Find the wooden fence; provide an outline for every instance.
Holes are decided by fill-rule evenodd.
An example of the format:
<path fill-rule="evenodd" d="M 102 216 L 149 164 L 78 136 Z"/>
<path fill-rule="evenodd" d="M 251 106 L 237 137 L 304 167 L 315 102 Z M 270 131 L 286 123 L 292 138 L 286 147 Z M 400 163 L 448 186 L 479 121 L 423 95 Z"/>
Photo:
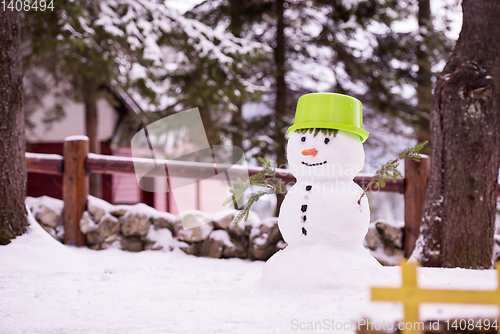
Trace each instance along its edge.
<path fill-rule="evenodd" d="M 212 164 L 148 159 L 137 159 L 88 153 L 88 141 L 81 136 L 64 142 L 64 155 L 26 153 L 27 170 L 30 172 L 59 175 L 63 175 L 63 198 L 64 204 L 63 217 L 65 233 L 64 243 L 72 245 L 85 246 L 85 239 L 79 228 L 79 222 L 87 206 L 88 190 L 88 173 L 114 174 L 119 173 L 135 174 L 134 161 L 139 162 L 145 170 L 152 170 L 148 174 L 149 176 L 164 175 L 157 167 L 162 164 L 165 171 L 168 163 L 168 177 L 183 177 L 197 179 L 205 179 L 221 172 L 230 167 L 221 165 L 216 167 Z M 426 194 L 430 163 L 429 158 L 425 157 L 419 162 L 405 160 L 405 179 L 398 179 L 395 184 L 389 179 L 385 188 L 380 189 L 380 191 L 402 193 L 405 200 L 405 235 L 404 242 L 405 256 L 409 256 L 413 250 L 419 233 L 422 214 Z M 277 175 L 284 179 L 287 184 L 293 184 L 296 180 L 289 170 L 277 169 Z M 372 176 L 356 176 L 354 181 L 363 188 L 370 182 Z M 232 166 L 247 171 L 251 175 L 258 173 L 263 169 L 255 167 L 244 167 Z"/>
<path fill-rule="evenodd" d="M 486 319 L 474 319 L 472 323 L 472 329 L 470 329 L 470 321 L 463 319 L 453 321 L 450 319 L 442 321 L 442 328 L 437 321 L 438 328 L 424 330 L 424 322 L 420 322 L 419 311 L 419 306 L 424 303 L 457 304 L 483 304 L 496 305 L 500 308 L 500 262 L 495 264 L 497 275 L 498 284 L 496 290 L 464 290 L 436 289 L 420 288 L 417 279 L 417 262 L 401 263 L 402 279 L 402 286 L 398 288 L 384 287 L 371 287 L 371 301 L 401 302 L 404 307 L 404 320 L 396 326 L 402 334 L 421 334 L 431 332 L 439 333 L 456 332 L 473 332 L 492 333 L 493 331 L 487 331 L 496 327 L 496 333 L 500 334 L 500 326 L 490 326 L 490 320 Z M 488 320 L 488 326 L 480 326 Z M 374 332 L 369 330 L 367 325 L 368 332 Z M 447 328 L 443 328 L 445 323 Z M 460 331 L 456 328 L 460 326 Z"/>

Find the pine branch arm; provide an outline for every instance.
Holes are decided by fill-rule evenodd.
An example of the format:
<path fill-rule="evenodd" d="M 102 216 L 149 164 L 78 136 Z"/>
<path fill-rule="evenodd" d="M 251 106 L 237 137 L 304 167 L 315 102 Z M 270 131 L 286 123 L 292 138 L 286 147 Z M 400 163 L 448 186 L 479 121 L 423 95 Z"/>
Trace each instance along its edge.
<path fill-rule="evenodd" d="M 421 156 L 419 152 L 429 141 L 425 141 L 419 143 L 413 147 L 406 149 L 398 155 L 398 157 L 390 161 L 385 164 L 376 172 L 374 176 L 368 184 L 364 189 L 358 201 L 358 205 L 360 205 L 361 200 L 368 190 L 369 190 L 373 183 L 375 183 L 375 187 L 385 187 L 384 177 L 393 178 L 393 182 L 396 182 L 398 176 L 402 177 L 402 175 L 397 169 L 400 160 L 406 159 L 408 158 L 416 161 L 420 161 Z"/>

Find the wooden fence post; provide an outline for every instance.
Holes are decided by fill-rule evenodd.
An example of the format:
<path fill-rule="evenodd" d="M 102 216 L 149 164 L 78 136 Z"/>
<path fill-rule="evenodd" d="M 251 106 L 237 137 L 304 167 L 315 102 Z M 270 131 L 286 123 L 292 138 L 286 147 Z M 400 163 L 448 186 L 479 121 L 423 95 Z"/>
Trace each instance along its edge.
<path fill-rule="evenodd" d="M 420 228 L 426 197 L 430 166 L 430 158 L 423 155 L 419 163 L 410 159 L 405 159 L 405 185 L 404 189 L 405 215 L 404 240 L 404 250 L 406 258 L 410 257 L 415 247 L 415 243 L 420 233 Z"/>
<path fill-rule="evenodd" d="M 64 243 L 69 245 L 82 246 L 86 245 L 85 236 L 80 229 L 80 222 L 83 213 L 87 207 L 88 196 L 89 190 L 88 173 L 85 165 L 87 156 L 89 152 L 89 144 L 87 136 L 71 136 L 66 138 L 64 143 L 63 184 L 63 199 L 64 203 L 63 216 L 63 220 L 65 233 L 64 238 Z"/>
<path fill-rule="evenodd" d="M 143 177 L 140 182 L 141 182 L 140 191 L 141 202 L 153 208 L 155 208 L 155 194 L 154 189 L 155 179 L 152 177 Z M 148 189 L 149 190 L 144 190 L 144 189 Z"/>

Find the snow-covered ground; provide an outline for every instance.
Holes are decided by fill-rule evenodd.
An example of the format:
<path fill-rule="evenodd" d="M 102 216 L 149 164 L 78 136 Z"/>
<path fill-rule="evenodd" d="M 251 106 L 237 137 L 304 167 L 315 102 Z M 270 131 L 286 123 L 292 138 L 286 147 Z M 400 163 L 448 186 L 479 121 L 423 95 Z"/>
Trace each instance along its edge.
<path fill-rule="evenodd" d="M 148 251 L 133 253 L 112 249 L 101 251 L 64 246 L 47 234 L 31 217 L 29 233 L 17 238 L 9 245 L 0 247 L 0 333 L 260 333 L 331 332 L 332 325 L 350 323 L 368 315 L 373 321 L 394 321 L 402 318 L 402 307 L 389 303 L 370 303 L 368 291 L 354 291 L 342 289 L 333 291 L 266 291 L 259 288 L 258 283 L 264 263 L 235 259 L 228 260 L 201 258 L 187 255 L 177 250 L 172 252 Z M 458 269 L 419 269 L 419 279 L 423 287 L 478 289 L 495 289 L 497 285 L 496 271 L 477 271 Z M 422 319 L 445 319 L 460 316 L 477 317 L 497 317 L 496 307 L 448 306 L 422 307 Z M 384 285 L 397 286 L 401 283 L 399 267 L 388 267 Z M 352 333 L 356 327 L 345 326 Z M 306 330 L 314 324 L 317 330 Z"/>

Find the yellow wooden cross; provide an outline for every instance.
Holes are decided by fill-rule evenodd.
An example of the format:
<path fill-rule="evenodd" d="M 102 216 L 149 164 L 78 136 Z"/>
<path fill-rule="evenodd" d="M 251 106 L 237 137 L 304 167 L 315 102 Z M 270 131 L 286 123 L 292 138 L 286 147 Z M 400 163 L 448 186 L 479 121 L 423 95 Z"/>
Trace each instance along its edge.
<path fill-rule="evenodd" d="M 419 323 L 419 304 L 424 303 L 451 303 L 474 304 L 491 304 L 500 306 L 500 262 L 496 263 L 495 267 L 498 275 L 498 286 L 496 290 L 490 291 L 447 290 L 431 289 L 419 289 L 416 276 L 417 262 L 408 262 L 401 265 L 402 271 L 402 279 L 403 283 L 400 288 L 371 287 L 371 301 L 397 301 L 403 303 L 404 307 L 404 324 L 415 324 Z M 403 334 L 416 333 L 423 333 L 423 328 L 415 326 L 404 326 Z M 500 334 L 500 324 L 497 323 L 497 333 Z"/>

